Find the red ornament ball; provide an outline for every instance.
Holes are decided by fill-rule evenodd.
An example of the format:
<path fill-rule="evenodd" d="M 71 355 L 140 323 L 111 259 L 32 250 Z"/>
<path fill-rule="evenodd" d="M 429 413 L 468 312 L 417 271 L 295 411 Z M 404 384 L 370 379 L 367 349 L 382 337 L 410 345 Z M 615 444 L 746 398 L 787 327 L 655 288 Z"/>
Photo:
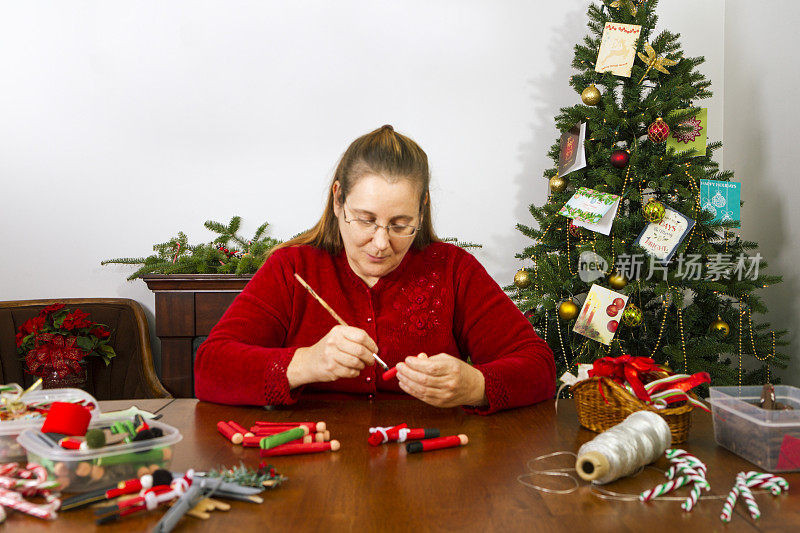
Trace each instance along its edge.
<path fill-rule="evenodd" d="M 581 228 L 573 223 L 570 223 L 568 229 L 570 235 L 578 239 L 581 235 Z"/>
<path fill-rule="evenodd" d="M 611 164 L 616 168 L 621 169 L 627 166 L 629 162 L 630 158 L 630 153 L 626 150 L 616 150 L 612 152 L 610 159 Z"/>
<path fill-rule="evenodd" d="M 614 305 L 612 304 L 607 307 L 606 312 L 608 316 L 612 317 L 616 316 L 619 311 L 619 309 Z"/>
<path fill-rule="evenodd" d="M 524 312 L 524 314 L 525 318 L 529 319 L 535 316 L 535 309 L 530 309 Z"/>
<path fill-rule="evenodd" d="M 670 129 L 660 116 L 648 127 L 648 137 L 651 142 L 656 143 L 661 143 L 667 140 L 670 133 Z"/>
<path fill-rule="evenodd" d="M 607 325 L 608 330 L 612 333 L 615 333 L 618 327 L 618 321 L 614 320 L 611 320 Z"/>
<path fill-rule="evenodd" d="M 625 303 L 623 299 L 618 297 L 618 298 L 615 299 L 612 304 L 613 305 L 618 308 L 623 308 L 625 305 Z"/>

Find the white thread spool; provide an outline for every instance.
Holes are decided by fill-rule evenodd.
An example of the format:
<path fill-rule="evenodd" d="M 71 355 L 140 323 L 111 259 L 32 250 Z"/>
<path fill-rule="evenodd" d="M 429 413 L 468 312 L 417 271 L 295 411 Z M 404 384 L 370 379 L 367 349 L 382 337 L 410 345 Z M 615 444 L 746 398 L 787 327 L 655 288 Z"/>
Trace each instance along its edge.
<path fill-rule="evenodd" d="M 650 411 L 643 410 L 631 414 L 622 422 L 614 426 L 583 445 L 577 453 L 576 470 L 580 477 L 595 484 L 604 484 L 631 474 L 639 468 L 651 463 L 660 457 L 671 444 L 672 438 L 668 424 L 661 416 Z"/>

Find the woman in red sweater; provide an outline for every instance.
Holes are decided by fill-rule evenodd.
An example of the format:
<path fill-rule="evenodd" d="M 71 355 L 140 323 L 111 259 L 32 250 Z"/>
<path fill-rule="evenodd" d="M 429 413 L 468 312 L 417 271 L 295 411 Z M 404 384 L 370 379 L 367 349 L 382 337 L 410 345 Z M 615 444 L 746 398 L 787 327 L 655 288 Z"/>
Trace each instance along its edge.
<path fill-rule="evenodd" d="M 195 364 L 195 392 L 199 399 L 226 404 L 270 405 L 293 404 L 304 389 L 358 393 L 370 398 L 384 391 L 404 392 L 440 408 L 460 405 L 479 414 L 526 405 L 553 397 L 555 389 L 555 369 L 552 351 L 535 333 L 528 321 L 470 253 L 437 239 L 432 226 L 427 155 L 415 142 L 387 125 L 355 140 L 345 152 L 335 172 L 322 218 L 312 229 L 275 248 L 200 347 Z M 296 272 L 349 324 L 342 327 L 293 277 Z M 390 366 L 397 365 L 397 379 L 383 380 L 373 352 Z"/>

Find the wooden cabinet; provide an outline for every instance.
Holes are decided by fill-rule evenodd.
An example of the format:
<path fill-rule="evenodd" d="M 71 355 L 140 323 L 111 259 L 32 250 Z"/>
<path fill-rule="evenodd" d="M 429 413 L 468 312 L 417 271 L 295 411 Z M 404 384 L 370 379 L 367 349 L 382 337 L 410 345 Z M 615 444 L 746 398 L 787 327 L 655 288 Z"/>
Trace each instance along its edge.
<path fill-rule="evenodd" d="M 251 277 L 223 274 L 173 274 L 169 275 L 147 275 L 142 278 L 150 289 L 155 293 L 155 316 L 156 334 L 161 341 L 161 380 L 167 390 L 177 397 L 194 397 L 193 382 L 193 347 L 196 338 L 207 335 L 239 292 L 243 289 Z"/>

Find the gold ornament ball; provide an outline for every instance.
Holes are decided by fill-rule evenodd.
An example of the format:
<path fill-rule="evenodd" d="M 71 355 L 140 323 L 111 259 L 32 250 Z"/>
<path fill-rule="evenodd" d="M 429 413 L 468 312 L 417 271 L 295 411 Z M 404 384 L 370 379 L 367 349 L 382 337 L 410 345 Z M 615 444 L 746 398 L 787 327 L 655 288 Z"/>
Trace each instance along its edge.
<path fill-rule="evenodd" d="M 643 208 L 643 212 L 645 219 L 652 223 L 660 223 L 663 219 L 665 215 L 665 209 L 664 205 L 660 202 L 654 199 L 650 199 L 647 203 Z"/>
<path fill-rule="evenodd" d="M 571 300 L 565 300 L 559 305 L 558 312 L 559 317 L 564 321 L 568 321 L 574 319 L 578 316 L 579 309 L 575 302 Z"/>
<path fill-rule="evenodd" d="M 549 179 L 549 184 L 551 191 L 558 193 L 563 192 L 566 188 L 569 182 L 564 178 L 557 175 Z"/>
<path fill-rule="evenodd" d="M 532 281 L 528 272 L 523 269 L 519 269 L 516 273 L 514 277 L 514 284 L 520 289 L 524 289 L 530 286 Z"/>
<path fill-rule="evenodd" d="M 720 318 L 719 318 L 711 323 L 710 327 L 710 331 L 723 337 L 727 337 L 730 332 L 730 325 Z"/>
<path fill-rule="evenodd" d="M 609 285 L 614 289 L 618 290 L 623 289 L 627 285 L 628 281 L 625 277 L 617 273 L 612 273 L 608 278 Z"/>
<path fill-rule="evenodd" d="M 592 84 L 584 89 L 581 94 L 581 98 L 584 104 L 591 106 L 597 105 L 601 98 L 601 94 L 594 84 Z"/>
<path fill-rule="evenodd" d="M 632 327 L 637 327 L 642 324 L 643 318 L 643 314 L 640 308 L 633 304 L 628 304 L 623 311 L 621 319 L 627 326 Z"/>

